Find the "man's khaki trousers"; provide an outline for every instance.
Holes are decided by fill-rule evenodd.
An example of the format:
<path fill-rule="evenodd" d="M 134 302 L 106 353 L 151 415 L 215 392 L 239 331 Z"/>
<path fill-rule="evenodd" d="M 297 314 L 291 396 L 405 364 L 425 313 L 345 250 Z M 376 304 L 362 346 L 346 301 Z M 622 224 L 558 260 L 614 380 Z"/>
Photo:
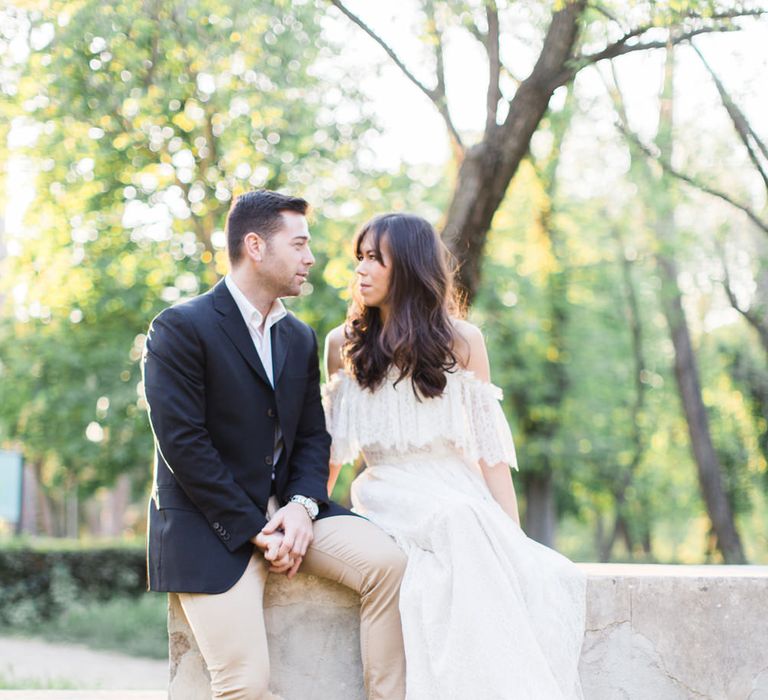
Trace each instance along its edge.
<path fill-rule="evenodd" d="M 385 533 L 365 519 L 353 516 L 333 516 L 314 523 L 314 538 L 299 572 L 323 577 L 351 588 L 361 596 L 360 638 L 365 687 L 369 700 L 402 700 L 405 696 L 405 665 L 399 607 L 399 587 L 406 563 L 405 555 Z M 244 574 L 232 588 L 221 594 L 178 593 L 180 602 L 210 673 L 213 698 L 232 700 L 270 700 L 278 698 L 269 692 L 269 660 L 263 612 L 263 599 L 268 567 L 260 552 L 256 550 Z"/>

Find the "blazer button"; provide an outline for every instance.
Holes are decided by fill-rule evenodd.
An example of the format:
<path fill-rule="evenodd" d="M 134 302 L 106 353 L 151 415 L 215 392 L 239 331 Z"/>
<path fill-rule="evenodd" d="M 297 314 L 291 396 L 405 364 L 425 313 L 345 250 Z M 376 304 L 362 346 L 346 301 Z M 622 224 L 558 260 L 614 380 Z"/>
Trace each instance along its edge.
<path fill-rule="evenodd" d="M 212 525 L 213 529 L 218 530 L 219 530 L 220 526 L 220 525 L 218 522 L 214 522 Z"/>
<path fill-rule="evenodd" d="M 267 413 L 268 417 L 273 418 L 276 416 L 276 413 L 274 409 L 273 408 L 269 408 L 267 411 Z"/>
<path fill-rule="evenodd" d="M 273 458 L 271 455 L 269 455 L 264 458 L 265 464 L 266 464 L 271 466 L 273 463 Z"/>

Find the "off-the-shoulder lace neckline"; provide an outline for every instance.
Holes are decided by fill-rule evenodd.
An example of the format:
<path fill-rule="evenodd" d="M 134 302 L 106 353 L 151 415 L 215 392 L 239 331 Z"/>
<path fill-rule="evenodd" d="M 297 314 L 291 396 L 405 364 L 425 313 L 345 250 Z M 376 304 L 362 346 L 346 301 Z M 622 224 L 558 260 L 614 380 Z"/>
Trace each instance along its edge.
<path fill-rule="evenodd" d="M 478 379 L 472 371 L 460 368 L 446 376 L 446 390 L 438 397 L 420 400 L 408 380 L 396 387 L 390 379 L 372 391 L 362 388 L 351 374 L 342 369 L 337 371 L 321 389 L 328 428 L 333 439 L 332 448 L 335 461 L 344 462 L 352 461 L 360 451 L 368 448 L 392 450 L 400 454 L 410 454 L 412 450 L 437 442 L 451 444 L 469 460 L 483 459 L 489 464 L 504 462 L 515 466 L 514 446 L 508 425 L 499 402 L 504 398 L 500 387 Z"/>
<path fill-rule="evenodd" d="M 473 385 L 477 385 L 480 387 L 486 387 L 501 391 L 500 387 L 492 382 L 481 379 L 477 377 L 474 371 L 460 367 L 454 370 L 448 371 L 445 374 L 449 377 L 454 377 Z M 326 386 L 332 386 L 339 382 L 348 381 L 358 386 L 355 378 L 344 369 L 340 368 L 329 377 Z M 390 368 L 388 375 L 396 371 Z"/>

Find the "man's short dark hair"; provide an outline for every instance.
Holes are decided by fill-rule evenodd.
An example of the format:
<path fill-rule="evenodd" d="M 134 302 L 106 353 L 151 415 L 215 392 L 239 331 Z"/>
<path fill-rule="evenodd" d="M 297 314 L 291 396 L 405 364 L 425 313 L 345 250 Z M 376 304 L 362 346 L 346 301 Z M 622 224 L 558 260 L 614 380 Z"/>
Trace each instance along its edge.
<path fill-rule="evenodd" d="M 264 239 L 268 241 L 271 236 L 279 230 L 282 224 L 282 211 L 291 211 L 306 215 L 309 206 L 306 200 L 267 190 L 257 190 L 245 193 L 237 198 L 230 209 L 227 221 L 228 255 L 232 264 L 238 262 L 242 257 L 242 245 L 245 235 L 250 232 L 256 233 Z"/>

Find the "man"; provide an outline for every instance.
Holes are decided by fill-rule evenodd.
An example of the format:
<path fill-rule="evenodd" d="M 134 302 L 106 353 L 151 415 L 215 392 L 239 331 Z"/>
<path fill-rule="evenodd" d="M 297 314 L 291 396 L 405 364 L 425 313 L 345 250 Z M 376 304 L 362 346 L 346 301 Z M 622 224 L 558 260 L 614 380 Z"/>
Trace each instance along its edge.
<path fill-rule="evenodd" d="M 227 224 L 231 273 L 207 293 L 161 312 L 150 325 L 143 362 L 144 384 L 156 446 L 154 484 L 149 509 L 148 560 L 150 590 L 176 592 L 210 672 L 213 698 L 256 700 L 269 697 L 269 664 L 262 603 L 268 570 L 292 576 L 299 570 L 340 582 L 361 594 L 361 647 L 366 689 L 369 699 L 396 700 L 404 697 L 404 662 L 398 603 L 399 586 L 405 563 L 404 554 L 380 529 L 328 500 L 327 487 L 330 437 L 326 431 L 320 396 L 317 340 L 313 330 L 286 311 L 279 297 L 298 295 L 313 262 L 304 200 L 268 191 L 244 193 L 231 207 Z"/>

